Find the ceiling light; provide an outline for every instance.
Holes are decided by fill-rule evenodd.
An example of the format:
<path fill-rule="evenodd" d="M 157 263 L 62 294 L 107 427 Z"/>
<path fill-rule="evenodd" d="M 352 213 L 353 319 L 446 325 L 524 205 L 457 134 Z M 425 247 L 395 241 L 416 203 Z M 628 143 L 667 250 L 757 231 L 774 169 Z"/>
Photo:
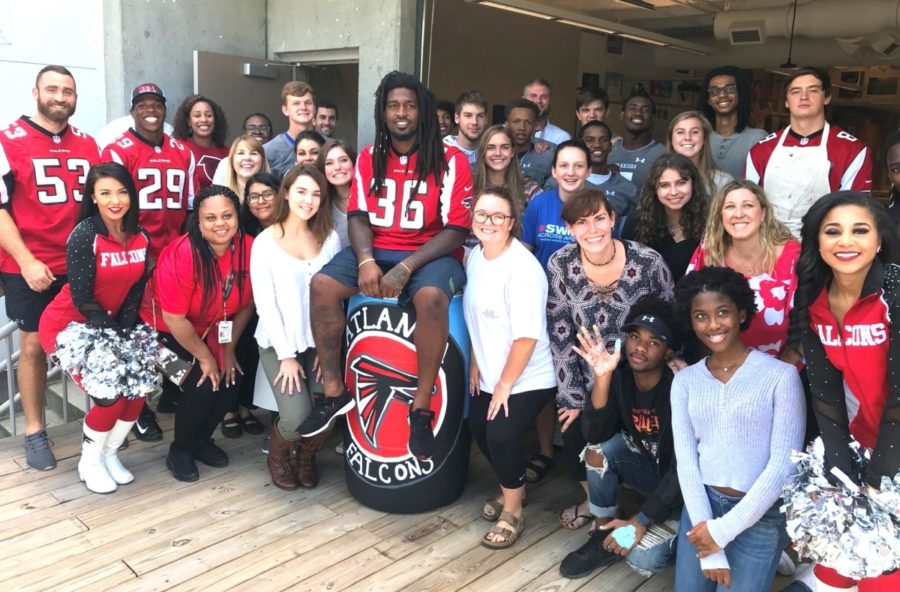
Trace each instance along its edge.
<path fill-rule="evenodd" d="M 553 17 L 542 13 L 528 10 L 507 5 L 488 1 L 479 3 L 484 6 L 495 8 L 522 15 L 529 16 L 546 20 L 553 20 Z"/>
<path fill-rule="evenodd" d="M 612 30 L 583 23 L 569 20 L 565 19 L 557 19 L 557 22 L 564 24 L 573 26 L 592 31 L 608 34 L 613 34 L 616 32 Z"/>
<path fill-rule="evenodd" d="M 630 5 L 639 8 L 651 11 L 656 11 L 656 7 L 652 4 L 643 0 L 615 0 L 620 3 Z"/>
<path fill-rule="evenodd" d="M 628 39 L 657 46 L 661 46 L 664 47 L 669 45 L 663 42 L 645 37 L 630 34 L 626 33 L 619 33 L 619 36 Z"/>

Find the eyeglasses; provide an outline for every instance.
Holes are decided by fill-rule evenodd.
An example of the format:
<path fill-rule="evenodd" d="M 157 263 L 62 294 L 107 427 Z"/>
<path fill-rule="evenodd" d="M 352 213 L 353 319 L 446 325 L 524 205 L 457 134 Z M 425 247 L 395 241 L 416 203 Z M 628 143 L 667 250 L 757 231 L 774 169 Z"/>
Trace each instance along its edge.
<path fill-rule="evenodd" d="M 252 193 L 248 194 L 247 199 L 250 203 L 254 203 L 264 201 L 269 201 L 275 197 L 275 191 L 270 189 L 264 191 L 260 193 Z"/>
<path fill-rule="evenodd" d="M 245 131 L 250 132 L 260 132 L 269 133 L 271 130 L 271 126 L 264 124 L 260 125 L 248 124 L 245 127 Z"/>
<path fill-rule="evenodd" d="M 707 91 L 710 96 L 715 97 L 723 93 L 733 95 L 737 93 L 737 84 L 727 84 L 723 86 L 713 86 L 708 88 Z"/>
<path fill-rule="evenodd" d="M 475 222 L 482 224 L 490 220 L 491 224 L 497 226 L 502 225 L 507 219 L 511 219 L 513 216 L 500 213 L 494 213 L 490 214 L 481 210 L 475 211 L 473 217 Z"/>

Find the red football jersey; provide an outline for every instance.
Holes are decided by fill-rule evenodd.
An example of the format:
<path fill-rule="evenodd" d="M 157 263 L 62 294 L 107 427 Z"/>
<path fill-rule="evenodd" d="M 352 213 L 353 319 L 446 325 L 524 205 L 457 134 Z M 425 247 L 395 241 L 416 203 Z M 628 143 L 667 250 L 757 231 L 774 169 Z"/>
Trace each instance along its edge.
<path fill-rule="evenodd" d="M 472 176 L 466 156 L 456 148 L 444 146 L 448 168 L 439 187 L 431 174 L 420 182 L 416 177 L 415 170 L 418 151 L 403 157 L 390 150 L 387 161 L 385 182 L 379 193 L 371 194 L 369 190 L 373 183 L 372 146 L 368 146 L 360 153 L 351 187 L 348 215 L 367 213 L 373 234 L 373 247 L 394 250 L 416 250 L 446 227 L 455 227 L 468 234 L 471 224 Z"/>
<path fill-rule="evenodd" d="M 137 188 L 140 212 L 139 223 L 151 236 L 151 256 L 156 259 L 163 248 L 178 237 L 187 214 L 193 203 L 195 166 L 193 153 L 181 143 L 165 134 L 159 147 L 154 145 L 136 133 L 132 128 L 103 149 L 101 160 L 105 162 L 114 161 L 124 165 L 133 177 Z"/>
<path fill-rule="evenodd" d="M 189 140 L 181 140 L 182 143 L 190 150 L 194 157 L 195 164 L 194 185 L 195 192 L 197 192 L 213 183 L 213 177 L 220 162 L 223 158 L 227 158 L 229 151 L 229 147 L 203 147 Z"/>
<path fill-rule="evenodd" d="M 866 145 L 861 141 L 837 126 L 831 125 L 826 145 L 827 157 L 831 164 L 829 180 L 832 191 L 844 190 L 871 191 L 872 179 L 872 166 Z M 747 158 L 746 179 L 764 186 L 766 167 L 778 143 L 783 130 L 773 133 L 751 148 Z M 800 139 L 788 133 L 782 145 L 789 147 L 814 148 L 821 145 L 822 134 L 811 137 L 806 145 L 802 144 Z"/>
<path fill-rule="evenodd" d="M 41 127 L 23 115 L 0 132 L 0 175 L 4 182 L 0 184 L 0 205 L 10 213 L 27 248 L 55 274 L 62 275 L 66 273 L 66 240 L 76 224 L 88 169 L 99 162 L 99 150 L 93 138 L 70 125 L 57 135 Z M 19 266 L 11 256 L 0 250 L 0 271 L 7 273 L 21 273 Z"/>

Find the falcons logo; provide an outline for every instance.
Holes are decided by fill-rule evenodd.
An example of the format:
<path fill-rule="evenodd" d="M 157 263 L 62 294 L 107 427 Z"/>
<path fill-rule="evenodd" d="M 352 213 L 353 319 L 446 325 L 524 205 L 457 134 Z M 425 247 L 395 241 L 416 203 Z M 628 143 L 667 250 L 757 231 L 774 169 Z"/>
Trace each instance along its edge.
<path fill-rule="evenodd" d="M 416 376 L 390 366 L 364 353 L 350 364 L 350 368 L 354 373 L 360 420 L 363 428 L 363 432 L 369 444 L 378 449 L 377 437 L 383 420 L 390 405 L 396 401 L 409 407 L 413 403 L 417 382 Z"/>
<path fill-rule="evenodd" d="M 208 181 L 212 182 L 216 169 L 221 159 L 210 155 L 203 155 L 195 165 L 196 167 L 200 168 Z"/>

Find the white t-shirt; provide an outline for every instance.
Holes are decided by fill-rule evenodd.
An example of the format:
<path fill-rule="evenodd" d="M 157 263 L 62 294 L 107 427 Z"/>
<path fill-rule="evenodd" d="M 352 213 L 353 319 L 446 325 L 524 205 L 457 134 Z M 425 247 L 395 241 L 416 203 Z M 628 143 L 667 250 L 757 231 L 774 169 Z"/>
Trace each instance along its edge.
<path fill-rule="evenodd" d="M 523 372 L 512 388 L 512 394 L 555 387 L 556 383 L 546 324 L 546 309 L 548 286 L 546 275 L 538 260 L 514 237 L 509 248 L 498 257 L 491 260 L 485 259 L 481 245 L 472 250 L 466 265 L 467 283 L 463 298 L 464 316 L 470 335 L 473 351 L 480 375 L 480 389 L 491 393 L 499 381 L 514 339 L 529 338 L 538 340 L 532 356 Z"/>
<path fill-rule="evenodd" d="M 254 336 L 259 346 L 264 348 L 273 347 L 279 360 L 290 358 L 314 346 L 310 320 L 310 282 L 313 276 L 340 251 L 340 239 L 334 231 L 327 237 L 318 256 L 309 260 L 301 260 L 287 253 L 278 243 L 274 233 L 281 230 L 274 226 L 266 229 L 255 238 L 251 253 L 250 268 L 251 280 L 259 322 Z"/>

